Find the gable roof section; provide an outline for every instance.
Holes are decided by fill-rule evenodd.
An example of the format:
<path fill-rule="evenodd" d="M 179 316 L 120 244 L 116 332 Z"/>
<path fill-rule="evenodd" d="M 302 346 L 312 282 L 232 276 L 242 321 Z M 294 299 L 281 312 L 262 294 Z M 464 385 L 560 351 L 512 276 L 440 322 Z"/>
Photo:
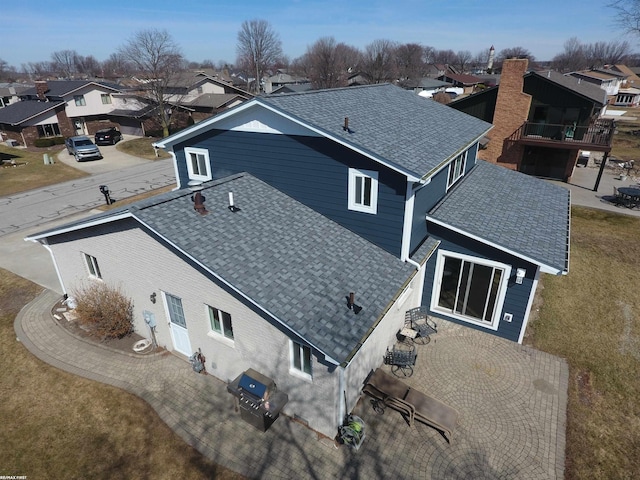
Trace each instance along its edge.
<path fill-rule="evenodd" d="M 415 178 L 425 178 L 436 172 L 440 167 L 483 136 L 492 126 L 485 122 L 429 99 L 423 98 L 413 92 L 388 84 L 381 84 L 258 97 L 236 108 L 186 129 L 156 143 L 162 149 L 214 128 L 216 122 L 242 109 L 260 105 L 313 130 L 324 136 L 369 156 L 379 162 Z M 349 119 L 348 131 L 343 128 L 345 118 Z"/>
<path fill-rule="evenodd" d="M 558 85 L 589 100 L 597 103 L 601 106 L 606 104 L 606 92 L 598 86 L 588 82 L 582 82 L 577 78 L 570 75 L 564 75 L 550 70 L 545 72 L 530 72 L 524 75 L 525 81 L 528 76 L 536 76 L 550 82 Z"/>
<path fill-rule="evenodd" d="M 568 272 L 569 262 L 570 194 L 566 188 L 483 161 L 479 161 L 476 166 L 427 216 L 427 220 L 441 225 L 538 265 L 544 273 L 560 274 Z"/>
<path fill-rule="evenodd" d="M 28 240 L 35 240 L 124 218 L 131 217 L 224 282 L 289 330 L 336 363 L 347 361 L 387 309 L 400 289 L 415 275 L 415 268 L 248 174 L 239 174 L 204 185 L 205 206 L 210 213 L 204 217 L 194 212 L 191 192 L 184 190 L 171 192 L 32 236 Z M 346 307 L 346 299 L 352 290 L 356 295 L 356 304 L 363 308 L 357 315 Z M 242 210 L 233 214 L 228 208 L 228 191 L 233 191 L 236 205 Z M 424 248 L 425 255 L 434 249 Z"/>
<path fill-rule="evenodd" d="M 28 120 L 55 109 L 59 106 L 65 103 L 61 101 L 53 102 L 46 102 L 31 100 L 24 100 L 6 106 L 0 109 L 0 123 L 14 126 L 22 124 Z"/>
<path fill-rule="evenodd" d="M 48 97 L 63 97 L 89 85 L 94 85 L 98 87 L 106 88 L 115 91 L 119 91 L 123 88 L 116 84 L 105 82 L 101 82 L 81 80 L 54 80 L 52 81 L 46 81 L 48 88 L 45 94 Z M 37 90 L 35 86 L 23 92 L 22 95 L 27 96 L 37 96 Z"/>

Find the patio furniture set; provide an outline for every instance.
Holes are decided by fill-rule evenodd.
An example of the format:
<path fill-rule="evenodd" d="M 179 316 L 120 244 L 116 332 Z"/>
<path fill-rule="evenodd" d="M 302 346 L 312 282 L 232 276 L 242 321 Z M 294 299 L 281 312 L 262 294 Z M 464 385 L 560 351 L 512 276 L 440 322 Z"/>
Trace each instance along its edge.
<path fill-rule="evenodd" d="M 628 208 L 640 208 L 640 185 L 635 186 L 623 187 L 618 188 L 614 187 L 614 201 L 616 205 Z"/>
<path fill-rule="evenodd" d="M 430 342 L 430 335 L 437 333 L 437 325 L 427 316 L 428 308 L 424 306 L 420 306 L 407 311 L 405 315 L 405 321 L 404 328 L 400 330 L 397 334 L 398 343 L 393 346 L 392 350 L 387 349 L 384 359 L 384 363 L 391 366 L 392 373 L 397 376 L 401 374 L 406 377 L 413 375 L 413 368 L 417 359 L 416 344 L 424 345 Z"/>

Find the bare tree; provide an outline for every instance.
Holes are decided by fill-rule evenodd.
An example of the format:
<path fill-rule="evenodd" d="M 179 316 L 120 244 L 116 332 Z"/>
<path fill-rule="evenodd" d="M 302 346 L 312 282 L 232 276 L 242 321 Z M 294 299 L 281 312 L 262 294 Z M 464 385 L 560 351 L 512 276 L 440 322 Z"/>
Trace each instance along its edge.
<path fill-rule="evenodd" d="M 110 55 L 108 59 L 102 62 L 102 76 L 110 78 L 115 78 L 127 75 L 133 73 L 134 69 L 133 65 L 129 62 L 126 59 L 122 54 L 117 52 Z"/>
<path fill-rule="evenodd" d="M 397 74 L 401 84 L 405 84 L 412 81 L 417 81 L 424 76 L 425 69 L 424 54 L 424 47 L 419 44 L 413 43 L 406 43 L 398 46 L 395 51 Z"/>
<path fill-rule="evenodd" d="M 552 66 L 559 71 L 564 72 L 580 70 L 586 67 L 587 63 L 585 47 L 579 40 L 577 37 L 572 37 L 564 43 L 564 51 L 552 58 Z"/>
<path fill-rule="evenodd" d="M 244 21 L 238 34 L 237 45 L 238 64 L 253 74 L 255 74 L 255 82 L 254 89 L 255 93 L 259 93 L 261 79 L 266 70 L 270 68 L 280 60 L 283 55 L 279 35 L 274 31 L 266 20 L 261 20 L 256 19 L 248 21 Z"/>
<path fill-rule="evenodd" d="M 177 75 L 183 68 L 184 60 L 180 49 L 166 30 L 151 29 L 139 31 L 132 37 L 119 50 L 119 54 L 127 61 L 136 66 L 138 73 L 144 81 L 146 95 L 157 105 L 160 122 L 164 136 L 169 135 L 171 110 L 167 105 L 166 97 L 168 93 L 168 88 Z"/>
<path fill-rule="evenodd" d="M 456 54 L 453 50 L 435 50 L 433 57 L 433 62 L 437 64 L 452 65 L 452 66 L 457 62 Z"/>
<path fill-rule="evenodd" d="M 620 26 L 623 30 L 640 37 L 640 0 L 616 0 L 607 5 L 615 11 L 615 18 L 616 24 Z"/>
<path fill-rule="evenodd" d="M 535 57 L 534 57 L 529 50 L 523 47 L 518 46 L 501 50 L 497 56 L 496 61 L 494 65 L 494 69 L 501 69 L 503 61 L 507 59 L 516 58 L 524 59 L 525 58 L 529 60 L 529 67 L 532 67 L 535 61 Z"/>
<path fill-rule="evenodd" d="M 22 64 L 22 70 L 33 79 L 37 79 L 42 78 L 54 71 L 51 62 L 41 61 L 43 62 L 29 62 L 25 64 Z"/>
<path fill-rule="evenodd" d="M 79 55 L 75 50 L 62 50 L 51 53 L 52 65 L 55 71 L 59 72 L 60 75 L 65 78 L 72 78 L 77 71 L 77 63 Z"/>
<path fill-rule="evenodd" d="M 471 52 L 467 50 L 461 50 L 456 53 L 456 61 L 454 65 L 458 69 L 460 73 L 464 73 L 468 69 L 471 62 L 472 62 L 473 56 Z"/>
<path fill-rule="evenodd" d="M 601 67 L 608 64 L 614 64 L 623 63 L 631 52 L 631 47 L 627 41 L 613 41 L 609 42 L 596 42 L 587 46 L 586 47 L 586 57 L 589 61 L 591 67 Z"/>
<path fill-rule="evenodd" d="M 484 49 L 473 56 L 469 63 L 470 67 L 474 70 L 478 70 L 487 71 L 489 62 L 490 50 L 488 49 Z"/>
<path fill-rule="evenodd" d="M 370 84 L 375 84 L 392 81 L 396 78 L 395 51 L 397 46 L 394 42 L 384 39 L 379 39 L 366 46 L 365 52 L 363 56 L 363 66 L 361 70 L 363 74 L 367 79 Z"/>
<path fill-rule="evenodd" d="M 102 65 L 94 56 L 90 55 L 86 57 L 79 56 L 76 61 L 76 66 L 78 73 L 87 75 L 93 77 L 97 77 L 102 76 Z"/>

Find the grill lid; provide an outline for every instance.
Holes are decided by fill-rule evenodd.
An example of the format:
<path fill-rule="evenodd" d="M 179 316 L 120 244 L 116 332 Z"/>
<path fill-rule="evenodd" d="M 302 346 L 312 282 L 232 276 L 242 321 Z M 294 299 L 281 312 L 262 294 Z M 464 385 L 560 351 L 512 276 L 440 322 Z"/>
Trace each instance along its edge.
<path fill-rule="evenodd" d="M 241 376 L 238 386 L 243 390 L 251 394 L 260 399 L 264 398 L 264 396 L 267 390 L 267 385 L 264 384 L 253 378 L 246 373 Z"/>

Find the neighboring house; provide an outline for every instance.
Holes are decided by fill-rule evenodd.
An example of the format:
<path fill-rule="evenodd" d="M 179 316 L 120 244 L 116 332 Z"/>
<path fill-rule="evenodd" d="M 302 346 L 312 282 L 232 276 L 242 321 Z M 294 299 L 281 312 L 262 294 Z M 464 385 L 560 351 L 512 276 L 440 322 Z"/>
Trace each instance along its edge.
<path fill-rule="evenodd" d="M 277 88 L 272 91 L 271 94 L 296 93 L 300 93 L 308 91 L 313 89 L 311 83 L 306 83 L 304 84 L 300 84 L 284 85 Z"/>
<path fill-rule="evenodd" d="M 440 77 L 451 74 L 456 74 L 461 73 L 452 66 L 447 64 L 427 64 L 424 70 L 425 77 L 438 79 Z"/>
<path fill-rule="evenodd" d="M 608 99 L 608 103 L 614 103 L 619 90 L 624 82 L 627 75 L 623 73 L 607 69 L 596 69 L 584 71 L 571 72 L 570 75 L 581 80 L 597 86 L 606 92 Z"/>
<path fill-rule="evenodd" d="M 438 77 L 438 81 L 439 80 L 446 82 L 450 84 L 454 87 L 460 88 L 464 89 L 462 93 L 467 95 L 472 93 L 476 90 L 479 85 L 483 85 L 483 80 L 475 76 L 466 74 L 457 74 L 449 73 Z"/>
<path fill-rule="evenodd" d="M 275 74 L 266 78 L 263 82 L 263 91 L 268 94 L 281 87 L 292 85 L 301 85 L 310 84 L 309 78 L 289 74 L 286 70 L 278 70 Z"/>
<path fill-rule="evenodd" d="M 97 130 L 113 125 L 108 115 L 113 109 L 113 95 L 120 91 L 117 85 L 99 82 L 78 80 L 68 81 L 36 81 L 34 87 L 22 92 L 20 101 L 0 109 L 0 131 L 4 136 L 24 145 L 33 146 L 34 139 L 55 136 L 92 135 Z"/>
<path fill-rule="evenodd" d="M 420 95 L 424 97 L 430 98 L 437 93 L 445 91 L 445 89 L 452 86 L 452 84 L 442 81 L 426 77 L 415 80 L 408 80 L 402 83 L 402 87 L 408 90 L 412 90 Z"/>
<path fill-rule="evenodd" d="M 553 71 L 541 72 L 527 72 L 528 61 L 524 59 L 511 59 L 504 62 L 499 86 L 487 89 L 465 98 L 452 102 L 448 106 L 494 124 L 486 150 L 481 151 L 481 158 L 532 175 L 567 181 L 571 176 L 581 150 L 610 152 L 614 129 L 612 121 L 599 118 L 607 102 L 605 93 L 595 85 L 570 76 L 565 76 Z"/>
<path fill-rule="evenodd" d="M 191 118 L 196 122 L 239 104 L 254 96 L 250 93 L 245 91 L 224 80 L 213 70 L 184 71 L 173 79 L 167 90 L 166 101 L 192 110 Z"/>
<path fill-rule="evenodd" d="M 0 83 L 0 108 L 4 107 L 17 102 L 20 101 L 20 97 L 24 91 L 28 90 L 34 86 L 20 83 Z"/>
<path fill-rule="evenodd" d="M 636 107 L 640 106 L 640 88 L 629 87 L 627 88 L 620 88 L 613 104 L 616 106 L 631 107 Z"/>
<path fill-rule="evenodd" d="M 199 351 L 205 356 L 208 373 L 228 382 L 250 367 L 271 378 L 290 399 L 283 412 L 333 438 L 346 413 L 357 403 L 365 377 L 381 364 L 386 349 L 394 344 L 407 309 L 425 305 L 433 316 L 522 343 L 540 273 L 563 274 L 568 272 L 569 194 L 567 189 L 478 160 L 478 143 L 492 127 L 487 123 L 390 84 L 258 97 L 155 143 L 174 157 L 178 190 L 30 236 L 50 249 L 64 293 L 72 294 L 78 285 L 96 280 L 119 286 L 135 303 L 135 328 L 141 335 L 150 336 L 146 321 L 156 325 L 154 333 L 160 346 L 184 355 Z"/>

